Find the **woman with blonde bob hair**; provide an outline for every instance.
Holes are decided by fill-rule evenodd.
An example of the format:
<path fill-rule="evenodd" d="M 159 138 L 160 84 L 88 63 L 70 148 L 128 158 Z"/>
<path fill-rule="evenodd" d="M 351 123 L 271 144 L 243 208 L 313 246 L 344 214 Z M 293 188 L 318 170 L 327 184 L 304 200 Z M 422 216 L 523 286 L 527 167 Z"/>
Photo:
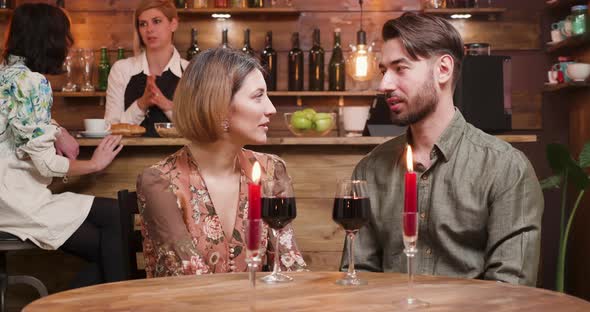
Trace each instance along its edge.
<path fill-rule="evenodd" d="M 139 124 L 146 128 L 146 136 L 158 136 L 153 123 L 162 122 L 168 122 L 172 119 L 173 97 L 176 86 L 188 62 L 181 58 L 173 43 L 173 36 L 178 26 L 178 15 L 175 7 L 171 0 L 141 0 L 137 7 L 134 16 L 134 57 L 118 61 L 113 66 L 109 74 L 105 118 L 111 124 L 120 123 Z"/>
<path fill-rule="evenodd" d="M 152 277 L 228 272 L 246 272 L 245 251 L 245 229 L 242 223 L 248 216 L 247 183 L 251 181 L 252 165 L 257 161 L 262 165 L 263 178 L 289 179 L 284 161 L 274 155 L 255 152 L 242 148 L 246 145 L 262 144 L 266 142 L 270 116 L 277 112 L 268 97 L 262 68 L 257 60 L 239 51 L 227 49 L 212 49 L 201 53 L 192 60 L 180 81 L 174 97 L 174 119 L 177 129 L 190 143 L 177 152 L 144 171 L 138 178 L 137 187 L 141 213 L 147 276 Z M 296 245 L 292 228 L 287 226 L 281 233 L 280 246 L 271 246 L 272 234 L 265 228 L 262 242 L 265 258 L 271 258 L 278 254 L 282 270 L 300 270 L 306 266 Z"/>

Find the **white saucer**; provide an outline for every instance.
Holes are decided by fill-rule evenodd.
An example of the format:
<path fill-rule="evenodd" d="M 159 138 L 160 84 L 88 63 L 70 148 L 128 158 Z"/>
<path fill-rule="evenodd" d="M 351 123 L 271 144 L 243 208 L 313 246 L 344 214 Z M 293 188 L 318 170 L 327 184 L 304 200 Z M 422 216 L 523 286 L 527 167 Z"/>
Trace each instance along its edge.
<path fill-rule="evenodd" d="M 93 132 L 83 131 L 79 133 L 84 137 L 93 138 L 102 138 L 112 133 L 110 131 L 98 132 Z"/>

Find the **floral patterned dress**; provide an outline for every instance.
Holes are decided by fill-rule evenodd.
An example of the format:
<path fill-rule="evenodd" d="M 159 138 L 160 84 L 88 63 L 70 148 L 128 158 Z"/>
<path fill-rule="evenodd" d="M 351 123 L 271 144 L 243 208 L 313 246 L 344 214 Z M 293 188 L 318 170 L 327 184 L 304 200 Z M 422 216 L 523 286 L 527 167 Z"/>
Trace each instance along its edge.
<path fill-rule="evenodd" d="M 146 272 L 148 277 L 155 277 L 232 272 L 243 272 L 247 270 L 245 246 L 245 222 L 248 212 L 247 184 L 252 179 L 245 173 L 250 173 L 254 162 L 258 161 L 263 168 L 263 178 L 269 175 L 279 178 L 288 177 L 284 162 L 275 155 L 257 153 L 243 148 L 238 157 L 240 169 L 240 191 L 235 224 L 230 238 L 226 236 L 198 167 L 187 146 L 152 167 L 147 169 L 138 177 L 137 188 L 143 239 L 143 251 L 146 262 Z M 280 257 L 281 270 L 286 271 L 303 270 L 306 265 L 296 245 L 292 228 L 288 226 L 282 230 L 278 248 L 272 245 L 275 240 L 270 229 L 264 226 L 262 244 L 264 257 L 262 261 L 271 264 L 278 249 Z"/>
<path fill-rule="evenodd" d="M 59 130 L 56 126 L 51 124 L 52 93 L 49 81 L 41 73 L 32 72 L 25 64 L 25 59 L 18 56 L 10 55 L 4 67 L 0 69 L 0 231 L 11 233 L 23 240 L 30 240 L 43 249 L 57 249 L 76 231 L 86 218 L 90 210 L 94 197 L 85 195 L 71 193 L 53 194 L 47 187 L 51 182 L 53 177 L 62 177 L 67 174 L 69 167 L 69 159 L 56 154 L 54 143 Z"/>

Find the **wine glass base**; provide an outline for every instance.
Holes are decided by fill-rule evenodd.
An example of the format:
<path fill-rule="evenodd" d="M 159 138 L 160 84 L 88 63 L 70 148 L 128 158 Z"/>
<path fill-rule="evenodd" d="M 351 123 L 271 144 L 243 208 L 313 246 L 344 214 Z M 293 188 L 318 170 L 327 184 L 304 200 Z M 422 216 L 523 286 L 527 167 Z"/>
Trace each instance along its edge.
<path fill-rule="evenodd" d="M 261 281 L 268 284 L 272 284 L 283 283 L 292 282 L 293 278 L 281 273 L 278 273 L 274 274 L 270 274 L 261 278 Z"/>
<path fill-rule="evenodd" d="M 344 286 L 361 286 L 366 285 L 369 283 L 365 280 L 359 279 L 358 278 L 350 279 L 345 278 L 345 279 L 338 280 L 337 279 L 336 284 Z"/>
<path fill-rule="evenodd" d="M 430 306 L 431 305 L 427 302 L 416 298 L 406 298 L 398 302 L 394 302 L 395 307 L 396 306 L 400 306 L 398 307 L 403 310 L 410 309 L 417 309 L 426 308 Z"/>
<path fill-rule="evenodd" d="M 81 86 L 81 91 L 86 92 L 94 92 L 95 90 L 96 89 L 92 86 L 83 86 L 82 88 Z"/>
<path fill-rule="evenodd" d="M 62 87 L 62 92 L 75 92 L 77 90 L 77 86 L 74 84 L 66 84 L 66 85 Z"/>

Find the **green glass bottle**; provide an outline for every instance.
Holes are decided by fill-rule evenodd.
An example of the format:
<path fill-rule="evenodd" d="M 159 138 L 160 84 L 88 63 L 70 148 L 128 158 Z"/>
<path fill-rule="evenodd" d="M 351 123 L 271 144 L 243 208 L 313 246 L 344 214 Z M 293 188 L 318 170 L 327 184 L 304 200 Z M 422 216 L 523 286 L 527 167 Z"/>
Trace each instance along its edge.
<path fill-rule="evenodd" d="M 292 48 L 289 52 L 288 57 L 288 91 L 303 91 L 304 79 L 304 60 L 303 51 L 300 49 L 299 34 L 300 33 L 296 32 L 292 34 Z"/>
<path fill-rule="evenodd" d="M 126 58 L 125 55 L 125 49 L 122 47 L 118 47 L 117 54 L 117 60 L 121 60 Z"/>
<path fill-rule="evenodd" d="M 324 71 L 324 55 L 325 53 L 320 43 L 320 30 L 316 28 L 313 33 L 313 45 L 309 53 L 309 91 L 324 91 L 324 82 L 325 78 Z"/>
<path fill-rule="evenodd" d="M 334 46 L 332 55 L 330 59 L 329 66 L 329 91 L 345 91 L 345 61 L 342 50 L 341 46 L 341 42 L 340 29 L 336 29 L 334 33 Z"/>
<path fill-rule="evenodd" d="M 272 31 L 268 31 L 266 35 L 265 42 L 265 48 L 262 52 L 261 57 L 261 64 L 266 68 L 267 72 L 266 78 L 267 88 L 268 91 L 276 91 L 277 81 L 277 53 L 272 47 Z"/>
<path fill-rule="evenodd" d="M 250 44 L 250 29 L 246 29 L 245 31 L 244 29 L 244 45 L 242 48 L 242 52 L 243 52 L 248 55 L 255 57 L 255 52 L 252 48 Z"/>
<path fill-rule="evenodd" d="M 110 70 L 110 65 L 108 55 L 108 51 L 106 47 L 102 47 L 101 50 L 101 56 L 100 61 L 98 67 L 98 85 L 97 89 L 103 91 L 107 90 L 108 78 Z"/>
<path fill-rule="evenodd" d="M 248 0 L 248 7 L 251 8 L 263 8 L 264 6 L 264 1 L 262 0 Z"/>
<path fill-rule="evenodd" d="M 187 51 L 187 60 L 189 61 L 195 56 L 200 53 L 200 49 L 198 46 L 197 37 L 198 33 L 196 29 L 197 28 L 191 28 L 191 44 Z"/>

